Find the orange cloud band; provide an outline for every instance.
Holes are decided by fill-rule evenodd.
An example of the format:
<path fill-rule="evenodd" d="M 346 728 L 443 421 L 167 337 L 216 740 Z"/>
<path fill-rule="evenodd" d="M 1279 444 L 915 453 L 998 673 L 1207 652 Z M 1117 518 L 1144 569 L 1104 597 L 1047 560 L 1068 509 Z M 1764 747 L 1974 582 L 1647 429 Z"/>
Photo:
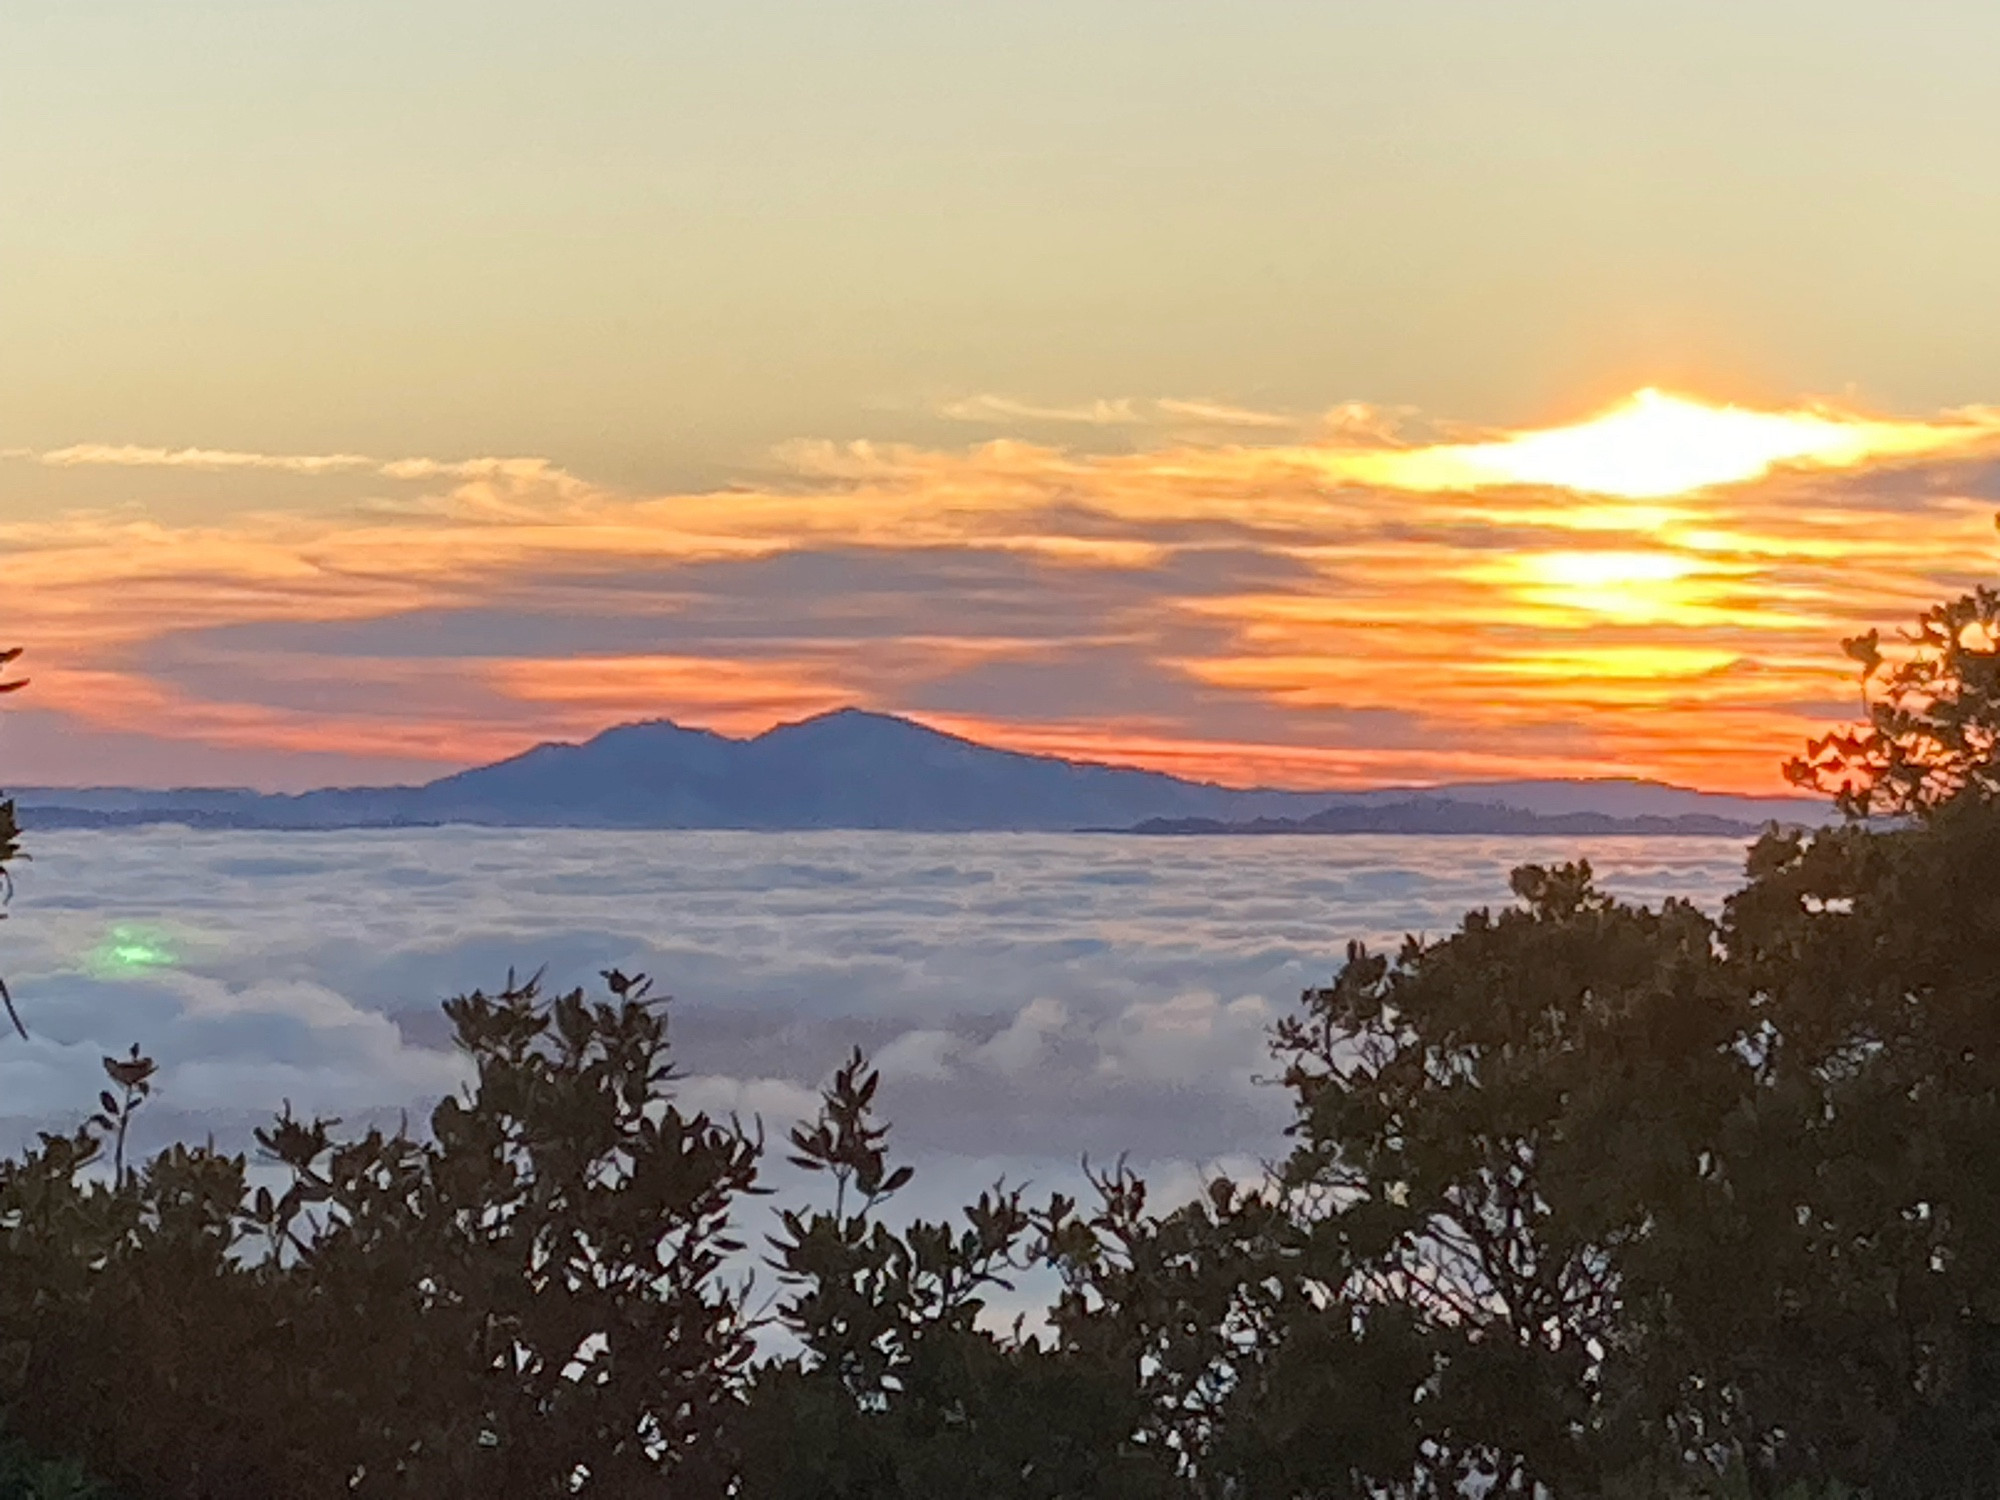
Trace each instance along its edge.
<path fill-rule="evenodd" d="M 95 465 L 130 475 L 132 504 L 0 523 L 8 590 L 5 631 L 35 648 L 37 706 L 90 728 L 289 754 L 305 749 L 456 765 L 627 718 L 667 716 L 739 732 L 848 701 L 908 711 L 1000 741 L 1249 782 L 1321 784 L 1519 774 L 1654 774 L 1719 787 L 1773 791 L 1778 760 L 1853 695 L 1839 636 L 1888 622 L 1992 569 L 1993 484 L 1981 462 L 2000 434 L 1990 413 L 1895 423 L 1817 408 L 1762 414 L 1645 393 L 1591 424 L 1402 448 L 1355 421 L 1321 444 L 1193 440 L 1107 457 L 1005 439 L 956 452 L 864 443 L 797 445 L 780 484 L 673 496 L 623 494 L 535 459 L 403 460 L 100 447 L 7 455 L 0 492 L 30 495 L 35 472 Z M 313 500 L 168 523 L 146 505 L 146 476 L 165 471 L 311 483 Z M 321 654 L 312 636 L 382 632 L 376 645 Z M 1259 415 L 1208 402 L 1196 416 L 1255 432 Z M 425 634 L 470 620 L 449 650 Z"/>

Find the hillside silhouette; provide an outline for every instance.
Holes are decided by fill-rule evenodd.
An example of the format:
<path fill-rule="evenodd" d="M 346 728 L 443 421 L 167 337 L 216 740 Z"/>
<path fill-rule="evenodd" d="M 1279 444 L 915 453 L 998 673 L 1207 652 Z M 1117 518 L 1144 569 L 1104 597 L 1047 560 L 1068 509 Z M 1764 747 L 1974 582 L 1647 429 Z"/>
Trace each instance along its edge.
<path fill-rule="evenodd" d="M 502 826 L 653 829 L 1035 831 L 1129 828 L 1156 820 L 1308 820 L 1334 809 L 1369 809 L 1369 832 L 1435 832 L 1437 802 L 1510 808 L 1506 826 L 1444 830 L 1524 832 L 1534 820 L 1588 814 L 1609 821 L 1594 827 L 1552 825 L 1546 832 L 1688 832 L 1631 821 L 1711 818 L 1710 832 L 1748 832 L 1768 821 L 1813 822 L 1827 816 L 1824 802 L 1800 798 L 1747 798 L 1699 792 L 1642 780 L 1484 782 L 1438 788 L 1310 791 L 1230 787 L 1149 770 L 1001 749 L 893 715 L 844 708 L 740 739 L 660 720 L 613 727 L 580 744 L 546 743 L 512 757 L 415 786 L 333 788 L 283 796 L 236 789 L 23 789 L 17 800 L 40 827 L 97 827 L 173 821 L 199 827 L 293 829 L 416 826 L 456 823 Z"/>

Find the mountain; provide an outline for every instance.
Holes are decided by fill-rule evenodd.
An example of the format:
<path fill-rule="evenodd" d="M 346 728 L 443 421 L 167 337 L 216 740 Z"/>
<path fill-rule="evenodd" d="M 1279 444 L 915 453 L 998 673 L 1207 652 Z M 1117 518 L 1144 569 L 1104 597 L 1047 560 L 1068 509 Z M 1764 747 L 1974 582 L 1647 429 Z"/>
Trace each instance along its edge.
<path fill-rule="evenodd" d="M 1390 787 L 1349 794 L 1352 799 L 1376 803 L 1438 798 L 1452 801 L 1502 805 L 1545 816 L 1592 812 L 1623 818 L 1671 818 L 1707 816 L 1762 825 L 1767 822 L 1818 823 L 1833 817 L 1831 806 L 1816 799 L 1789 797 L 1754 797 L 1706 792 L 1641 778 L 1596 778 L 1563 780 L 1527 780 L 1457 783 L 1439 787 Z"/>
<path fill-rule="evenodd" d="M 419 786 L 333 788 L 283 796 L 243 790 L 30 789 L 17 796 L 24 818 L 39 826 L 110 827 L 171 821 L 197 827 L 294 829 L 417 826 L 453 823 L 530 827 L 762 829 L 1051 830 L 1126 828 L 1158 820 L 1208 820 L 1221 824 L 1313 818 L 1336 809 L 1368 809 L 1385 832 L 1438 816 L 1432 803 L 1498 805 L 1542 818 L 1580 814 L 1663 820 L 1702 816 L 1751 829 L 1770 819 L 1815 823 L 1827 815 L 1818 802 L 1737 798 L 1640 781 L 1479 783 L 1461 787 L 1324 792 L 1229 788 L 1149 771 L 997 749 L 899 717 L 848 709 L 784 725 L 744 740 L 661 721 L 616 726 L 581 744 L 553 743 Z"/>
<path fill-rule="evenodd" d="M 1599 811 L 1534 812 L 1519 806 L 1432 796 L 1393 801 L 1354 802 L 1334 806 L 1302 818 L 1262 818 L 1233 822 L 1201 818 L 1148 820 L 1126 831 L 1146 835 L 1299 835 L 1400 834 L 1534 836 L 1661 836 L 1748 837 L 1757 834 L 1760 824 L 1703 813 L 1621 815 Z"/>

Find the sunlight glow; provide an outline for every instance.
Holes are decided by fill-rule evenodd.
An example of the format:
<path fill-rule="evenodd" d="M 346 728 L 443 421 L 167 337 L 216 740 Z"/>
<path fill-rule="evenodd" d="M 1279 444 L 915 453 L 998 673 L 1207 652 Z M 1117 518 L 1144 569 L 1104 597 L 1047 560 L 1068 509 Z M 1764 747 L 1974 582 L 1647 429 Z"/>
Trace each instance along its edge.
<path fill-rule="evenodd" d="M 770 483 L 632 494 L 532 459 L 386 459 L 367 472 L 277 453 L 241 461 L 258 476 L 311 472 L 329 503 L 281 513 L 218 497 L 214 514 L 32 510 L 45 475 L 102 466 L 123 486 L 154 463 L 162 496 L 221 461 L 209 450 L 62 450 L 1 460 L 0 538 L 8 557 L 8 628 L 42 653 L 31 703 L 69 726 L 95 780 L 174 775 L 225 752 L 298 790 L 340 763 L 361 780 L 419 779 L 635 720 L 662 718 L 739 736 L 852 703 L 936 717 L 935 705 L 991 703 L 978 737 L 1225 779 L 1316 787 L 1539 775 L 1645 775 L 1780 792 L 1779 757 L 1827 727 L 1824 705 L 1853 702 L 1852 666 L 1836 643 L 1992 571 L 2000 406 L 1892 420 L 1802 401 L 1763 411 L 1649 391 L 1576 422 L 1415 441 L 1387 416 L 1263 439 L 1170 437 L 1100 452 L 1005 439 L 962 448 L 831 442 L 787 449 Z M 203 946 L 198 932 L 94 928 L 75 938 L 99 978 L 156 983 Z M 244 631 L 240 667 L 198 686 L 149 667 L 148 643 L 219 625 Z M 473 624 L 438 648 L 430 620 L 480 621 L 496 601 L 525 601 L 501 651 Z M 84 774 L 57 735 L 34 768 L 49 780 Z"/>
<path fill-rule="evenodd" d="M 1577 681 L 1647 683 L 1662 679 L 1705 677 L 1728 669 L 1740 659 L 1738 653 L 1725 649 L 1662 643 L 1649 645 L 1579 645 L 1555 648 L 1528 658 L 1502 659 L 1481 665 L 1480 671 L 1498 676 L 1541 679 L 1563 692 L 1573 690 Z"/>
<path fill-rule="evenodd" d="M 1669 582 L 1685 577 L 1696 568 L 1692 559 L 1659 552 L 1555 552 L 1528 555 L 1519 560 L 1523 573 L 1534 580 L 1556 586 L 1593 590 Z"/>
<path fill-rule="evenodd" d="M 1686 583 L 1700 566 L 1694 558 L 1662 551 L 1558 551 L 1523 554 L 1506 560 L 1497 570 L 1502 576 L 1493 579 L 1527 602 L 1632 622 L 1660 620 L 1683 615 L 1699 602 L 1699 591 Z"/>
<path fill-rule="evenodd" d="M 1820 410 L 1765 412 L 1710 404 L 1648 388 L 1599 416 L 1571 426 L 1515 433 L 1495 441 L 1334 454 L 1328 462 L 1339 478 L 1409 490 L 1446 491 L 1509 485 L 1541 485 L 1628 499 L 1657 499 L 1714 486 L 1753 480 L 1787 463 L 1844 469 L 1872 459 L 1933 453 L 1967 445 L 2000 431 L 1990 416 L 1949 423 L 1879 421 Z"/>

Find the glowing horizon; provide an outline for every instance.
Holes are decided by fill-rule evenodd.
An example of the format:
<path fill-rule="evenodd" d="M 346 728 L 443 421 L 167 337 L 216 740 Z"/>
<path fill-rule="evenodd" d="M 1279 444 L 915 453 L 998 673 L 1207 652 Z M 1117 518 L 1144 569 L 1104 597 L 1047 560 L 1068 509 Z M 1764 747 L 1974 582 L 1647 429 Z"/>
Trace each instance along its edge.
<path fill-rule="evenodd" d="M 741 734 L 846 704 L 902 713 L 993 742 L 1246 783 L 1329 786 L 1541 775 L 1643 775 L 1721 789 L 1781 792 L 1777 764 L 1854 701 L 1843 635 L 1898 624 L 1923 605 L 1992 572 L 2000 483 L 1972 464 L 2000 432 L 1985 411 L 1888 420 L 1816 406 L 1766 412 L 1647 391 L 1586 419 L 1479 441 L 1397 446 L 1277 440 L 1289 418 L 1215 403 L 1156 403 L 1231 415 L 1221 437 L 1162 436 L 1132 453 L 1093 453 L 1005 438 L 959 450 L 870 443 L 793 445 L 776 481 L 678 493 L 629 493 L 536 459 L 238 453 L 209 446 L 104 443 L 0 452 L 0 484 L 24 491 L 90 479 L 218 496 L 197 518 L 172 521 L 137 504 L 60 507 L 0 523 L 12 589 L 7 631 L 30 646 L 35 686 L 0 718 L 9 781 L 247 781 L 284 787 L 427 777 L 631 720 L 659 718 Z"/>
<path fill-rule="evenodd" d="M 1536 484 L 1630 500 L 1662 499 L 1762 478 L 1781 466 L 1796 464 L 1844 470 L 1878 459 L 1905 458 L 1961 449 L 2000 433 L 2000 417 L 1985 410 L 1942 423 L 1876 420 L 1815 407 L 1761 412 L 1736 405 L 1718 405 L 1649 387 L 1582 421 L 1475 443 L 1447 443 L 1334 455 L 1328 466 L 1338 476 L 1399 489 L 1435 492 Z"/>

